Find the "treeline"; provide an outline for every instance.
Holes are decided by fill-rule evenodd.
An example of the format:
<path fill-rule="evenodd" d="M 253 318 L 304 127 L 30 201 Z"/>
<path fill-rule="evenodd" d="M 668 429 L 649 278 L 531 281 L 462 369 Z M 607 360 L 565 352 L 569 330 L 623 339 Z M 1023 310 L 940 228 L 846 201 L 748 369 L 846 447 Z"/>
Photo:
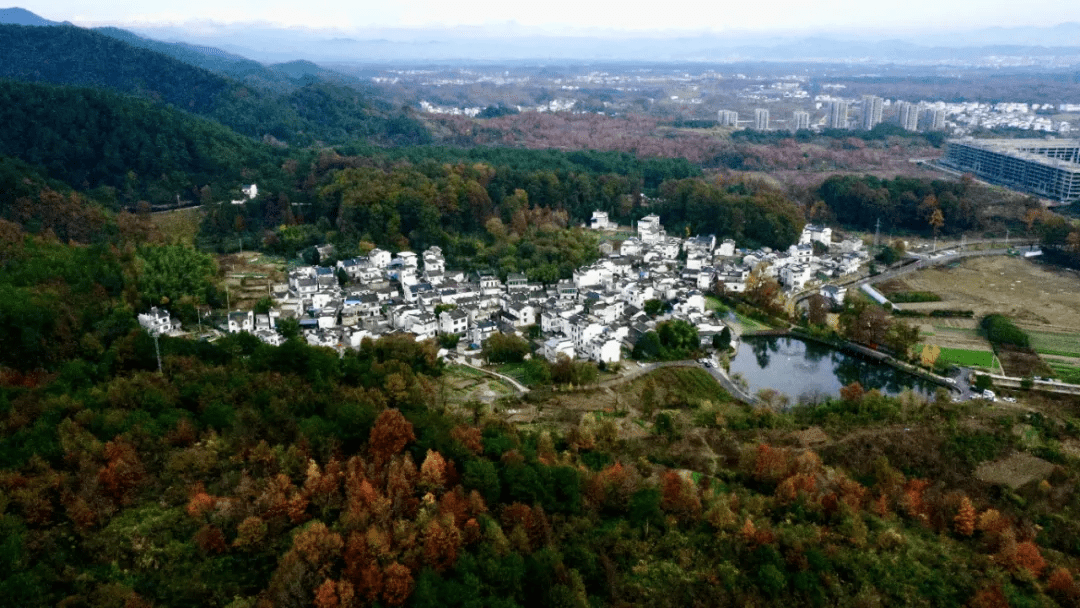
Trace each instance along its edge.
<path fill-rule="evenodd" d="M 880 218 L 882 228 L 909 230 L 921 234 L 956 234 L 984 227 L 988 205 L 998 201 L 998 195 L 970 180 L 950 181 L 900 177 L 890 180 L 872 176 L 836 175 L 826 179 L 817 190 L 817 196 L 828 209 L 829 218 L 846 225 L 863 229 L 873 229 Z M 1034 200 L 1024 200 L 1025 209 L 1037 206 Z"/>
<path fill-rule="evenodd" d="M 916 140 L 938 148 L 944 143 L 946 136 L 944 132 L 915 132 L 906 130 L 896 124 L 880 123 L 870 130 L 827 129 L 817 132 L 806 129 L 801 129 L 794 132 L 783 130 L 760 131 L 752 129 L 737 130 L 731 133 L 731 140 L 762 144 L 775 144 L 789 138 L 801 143 L 820 143 L 832 140 L 844 140 L 852 138 L 867 141 L 884 141 L 888 139 L 899 139 Z"/>

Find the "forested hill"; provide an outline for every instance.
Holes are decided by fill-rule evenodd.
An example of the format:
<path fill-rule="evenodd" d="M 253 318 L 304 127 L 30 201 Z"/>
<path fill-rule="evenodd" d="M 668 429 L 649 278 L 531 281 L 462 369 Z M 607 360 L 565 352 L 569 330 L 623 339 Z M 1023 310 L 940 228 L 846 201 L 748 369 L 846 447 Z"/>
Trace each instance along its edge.
<path fill-rule="evenodd" d="M 93 29 L 93 31 L 137 47 L 157 52 L 185 63 L 243 83 L 258 88 L 283 93 L 289 93 L 307 84 L 320 81 L 335 82 L 357 87 L 361 84 L 357 79 L 326 69 L 309 62 L 299 61 L 282 64 L 268 65 L 212 47 L 199 46 L 181 42 L 171 43 L 143 37 L 123 29 L 111 27 Z"/>
<path fill-rule="evenodd" d="M 214 119 L 244 135 L 261 138 L 269 135 L 287 143 L 305 145 L 318 141 L 341 142 L 364 139 L 382 143 L 423 143 L 431 138 L 422 124 L 379 99 L 369 90 L 362 91 L 302 74 L 294 76 L 289 65 L 274 73 L 293 84 L 274 92 L 273 87 L 249 86 L 153 50 L 141 48 L 95 31 L 72 27 L 35 27 L 0 24 L 0 77 L 23 81 L 70 85 L 91 86 L 142 97 Z"/>
<path fill-rule="evenodd" d="M 75 27 L 42 27 L 3 25 L 0 30 L 0 76 L 25 81 L 92 86 L 106 88 L 120 92 L 144 95 L 153 99 L 198 113 L 210 112 L 215 106 L 219 96 L 229 90 L 230 84 L 226 79 L 159 53 L 135 47 L 91 31 Z"/>
<path fill-rule="evenodd" d="M 0 153 L 42 168 L 50 178 L 60 180 L 79 190 L 99 189 L 97 198 L 125 206 L 134 205 L 138 200 L 163 201 L 197 196 L 199 187 L 221 184 L 221 193 L 239 185 L 248 175 L 261 173 L 275 166 L 271 149 L 243 137 L 219 124 L 170 108 L 100 90 L 0 81 L 0 140 Z"/>

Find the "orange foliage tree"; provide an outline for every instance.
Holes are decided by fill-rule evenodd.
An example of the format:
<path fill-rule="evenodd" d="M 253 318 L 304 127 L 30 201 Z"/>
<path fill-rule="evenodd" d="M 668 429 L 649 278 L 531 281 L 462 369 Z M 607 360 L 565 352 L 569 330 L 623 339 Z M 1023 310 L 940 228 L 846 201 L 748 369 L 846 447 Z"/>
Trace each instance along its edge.
<path fill-rule="evenodd" d="M 405 566 L 396 562 L 386 568 L 384 573 L 383 590 L 383 599 L 388 606 L 399 606 L 403 604 L 412 592 L 414 583 L 411 571 Z"/>
<path fill-rule="evenodd" d="M 970 536 L 975 532 L 976 516 L 976 512 L 969 498 L 965 495 L 961 500 L 957 514 L 954 518 L 954 526 L 957 533 L 963 536 Z"/>
<path fill-rule="evenodd" d="M 377 463 L 384 463 L 403 449 L 405 445 L 416 440 L 412 424 L 396 409 L 386 409 L 378 416 L 369 437 L 369 451 Z"/>

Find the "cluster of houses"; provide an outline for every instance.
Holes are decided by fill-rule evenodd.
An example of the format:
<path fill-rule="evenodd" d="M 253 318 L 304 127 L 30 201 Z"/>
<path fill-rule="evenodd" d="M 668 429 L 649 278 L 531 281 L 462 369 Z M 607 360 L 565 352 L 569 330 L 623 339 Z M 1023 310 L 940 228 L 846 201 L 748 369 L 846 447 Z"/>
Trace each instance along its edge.
<path fill-rule="evenodd" d="M 573 277 L 551 285 L 529 282 L 523 274 L 510 274 L 504 283 L 493 273 L 448 270 L 440 247 L 431 247 L 419 255 L 406 250 L 395 254 L 377 248 L 365 256 L 338 261 L 336 267 L 316 266 L 297 268 L 289 273 L 287 283 L 273 286 L 275 306 L 267 315 L 243 311 L 229 313 L 225 329 L 230 332 L 249 331 L 271 345 L 283 342 L 275 327 L 281 318 L 296 318 L 309 344 L 340 348 L 358 347 L 364 338 L 408 332 L 418 340 L 453 334 L 460 338 L 458 348 L 465 352 L 477 349 L 496 332 L 528 335 L 537 340 L 538 353 L 553 361 L 561 355 L 607 363 L 618 362 L 623 352 L 632 349 L 638 338 L 664 319 L 682 319 L 696 326 L 704 346 L 724 329 L 724 323 L 706 310 L 704 293 L 719 282 L 730 292 L 744 292 L 751 271 L 759 267 L 790 290 L 801 290 L 814 278 L 824 279 L 854 272 L 866 257 L 859 240 L 831 243 L 831 229 L 807 225 L 799 242 L 784 252 L 767 249 L 739 250 L 731 239 L 720 242 L 712 235 L 682 239 L 667 235 L 657 215 L 650 215 L 638 221 L 636 235 L 623 241 L 617 251 L 606 242 L 600 259 L 573 272 Z M 643 312 L 651 299 L 667 303 L 659 320 Z M 830 252 L 815 256 L 813 242 L 826 244 Z M 599 211 L 591 224 L 611 227 Z"/>

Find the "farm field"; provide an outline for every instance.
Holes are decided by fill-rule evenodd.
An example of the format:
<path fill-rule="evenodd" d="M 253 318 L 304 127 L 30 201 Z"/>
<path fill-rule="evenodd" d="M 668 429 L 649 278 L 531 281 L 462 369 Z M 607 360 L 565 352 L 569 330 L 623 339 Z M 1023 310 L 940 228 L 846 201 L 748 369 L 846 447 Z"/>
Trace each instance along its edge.
<path fill-rule="evenodd" d="M 1051 357 L 1042 357 L 1046 363 L 1054 372 L 1056 377 L 1064 382 L 1073 384 L 1080 383 L 1080 359 L 1069 359 L 1050 356 Z"/>
<path fill-rule="evenodd" d="M 979 367 L 990 368 L 995 366 L 994 359 L 994 355 L 992 351 L 985 351 L 942 347 L 938 360 L 944 362 L 952 363 L 956 365 L 968 367 Z"/>
<path fill-rule="evenodd" d="M 1080 357 L 1080 334 L 1028 331 L 1032 347 L 1041 354 L 1056 355 L 1071 357 Z"/>
<path fill-rule="evenodd" d="M 915 310 L 951 309 L 972 310 L 976 319 L 990 313 L 1004 314 L 1012 319 L 1026 331 L 1066 332 L 1080 332 L 1080 300 L 1076 294 L 1080 292 L 1080 274 L 1019 258 L 996 256 L 967 259 L 955 266 L 928 268 L 905 276 L 895 285 L 886 286 L 894 291 L 920 291 L 931 292 L 942 297 L 941 302 L 904 305 Z"/>

